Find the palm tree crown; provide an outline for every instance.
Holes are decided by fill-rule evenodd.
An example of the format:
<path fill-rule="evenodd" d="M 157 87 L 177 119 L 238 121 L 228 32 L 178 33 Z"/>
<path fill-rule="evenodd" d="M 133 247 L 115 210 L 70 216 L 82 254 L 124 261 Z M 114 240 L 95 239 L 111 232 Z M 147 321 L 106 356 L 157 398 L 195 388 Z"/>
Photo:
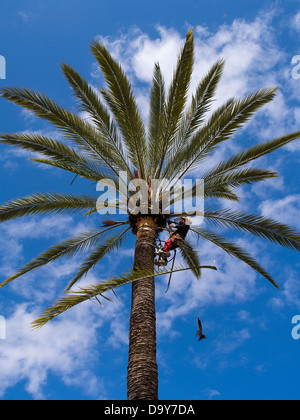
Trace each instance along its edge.
<path fill-rule="evenodd" d="M 150 110 L 147 130 L 140 113 L 130 83 L 120 65 L 100 42 L 94 41 L 91 45 L 91 50 L 105 78 L 106 86 L 100 90 L 93 87 L 69 65 L 63 64 L 61 68 L 79 105 L 79 110 L 88 114 L 89 119 L 84 119 L 78 114 L 64 108 L 43 94 L 24 88 L 5 87 L 0 92 L 2 97 L 29 110 L 39 117 L 53 124 L 67 142 L 60 141 L 34 133 L 1 133 L 0 142 L 38 153 L 38 157 L 30 160 L 56 167 L 95 183 L 104 178 L 114 182 L 118 191 L 121 187 L 118 181 L 120 171 L 126 172 L 129 181 L 137 178 L 147 182 L 149 198 L 153 192 L 151 179 L 167 179 L 171 185 L 195 171 L 201 172 L 201 167 L 206 158 L 212 155 L 220 144 L 228 140 L 262 107 L 272 101 L 276 93 L 276 88 L 262 89 L 241 99 L 232 98 L 210 113 L 213 99 L 223 71 L 224 60 L 216 62 L 198 85 L 196 91 L 188 103 L 189 91 L 194 59 L 194 38 L 191 30 L 182 48 L 168 93 L 159 64 L 155 64 L 150 99 Z M 248 148 L 220 162 L 200 175 L 204 182 L 204 196 L 206 204 L 203 215 L 207 224 L 244 232 L 294 250 L 300 251 L 300 234 L 290 227 L 266 217 L 230 210 L 218 205 L 219 200 L 238 201 L 237 187 L 276 177 L 276 171 L 245 166 L 251 162 L 299 138 L 300 132 L 295 132 Z M 74 284 L 84 277 L 99 262 L 109 253 L 120 248 L 131 231 L 135 234 L 139 221 L 145 216 L 141 214 L 128 214 L 126 221 L 117 221 L 77 235 L 49 248 L 4 281 L 0 287 L 29 272 L 56 260 L 90 250 L 74 277 L 66 287 L 67 293 L 34 322 L 34 327 L 39 328 L 56 316 L 83 301 L 96 297 L 127 283 L 168 273 L 171 269 L 157 270 L 135 267 L 120 275 L 84 288 L 73 289 Z M 81 213 L 86 216 L 97 212 L 97 197 L 85 194 L 37 193 L 26 197 L 15 199 L 0 206 L 0 222 L 36 214 Z M 198 226 L 190 230 L 199 239 L 208 240 L 233 256 L 243 261 L 277 287 L 277 283 L 246 250 L 211 230 Z M 182 249 L 181 253 L 186 266 L 175 266 L 173 272 L 191 269 L 198 278 L 201 274 L 199 256 L 194 250 Z M 165 227 L 167 222 L 174 214 L 164 214 L 161 206 L 159 214 L 153 215 L 149 206 L 148 218 L 155 220 L 158 235 Z M 159 197 L 163 197 L 165 185 L 159 188 Z M 121 209 L 121 202 L 115 201 L 115 210 Z M 189 193 L 194 197 L 197 191 L 193 188 Z M 128 201 L 133 194 L 129 190 Z"/>

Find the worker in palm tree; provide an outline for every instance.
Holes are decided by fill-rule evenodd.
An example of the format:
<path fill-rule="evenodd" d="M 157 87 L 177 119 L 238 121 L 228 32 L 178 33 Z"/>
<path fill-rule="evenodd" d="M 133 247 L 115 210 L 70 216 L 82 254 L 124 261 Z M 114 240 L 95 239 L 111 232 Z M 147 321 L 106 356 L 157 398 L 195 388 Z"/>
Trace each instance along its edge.
<path fill-rule="evenodd" d="M 176 230 L 172 233 L 171 237 L 167 240 L 163 249 L 164 252 L 167 253 L 175 249 L 179 246 L 180 242 L 184 241 L 192 223 L 189 217 L 181 217 L 178 224 L 173 222 L 170 226 L 170 228 L 176 227 Z"/>

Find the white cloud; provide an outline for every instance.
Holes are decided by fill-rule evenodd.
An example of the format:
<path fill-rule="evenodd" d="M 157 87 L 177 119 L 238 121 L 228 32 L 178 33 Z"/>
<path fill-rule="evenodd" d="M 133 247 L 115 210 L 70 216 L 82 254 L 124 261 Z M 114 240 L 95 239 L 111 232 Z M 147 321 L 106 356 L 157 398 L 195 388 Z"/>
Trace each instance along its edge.
<path fill-rule="evenodd" d="M 96 378 L 92 370 L 92 361 L 96 362 L 99 353 L 95 350 L 97 342 L 96 337 L 96 330 L 100 323 L 94 317 L 90 306 L 81 305 L 81 307 L 59 320 L 51 323 L 38 331 L 31 331 L 31 323 L 39 314 L 36 309 L 32 310 L 27 304 L 20 304 L 6 321 L 6 340 L 0 341 L 0 396 L 3 397 L 7 388 L 13 386 L 20 381 L 26 380 L 25 390 L 36 399 L 42 399 L 47 397 L 43 392 L 43 388 L 46 383 L 49 373 L 59 376 L 63 382 L 68 382 L 68 385 L 80 385 L 76 382 L 81 381 L 81 386 L 87 394 L 96 396 L 98 391 L 98 384 L 102 382 Z"/>
<path fill-rule="evenodd" d="M 293 17 L 291 21 L 292 28 L 297 31 L 300 32 L 300 11 L 298 11 Z"/>
<path fill-rule="evenodd" d="M 222 82 L 218 91 L 218 100 L 215 105 L 219 104 L 232 96 L 241 97 L 255 89 L 277 85 L 283 70 L 277 68 L 285 56 L 283 51 L 279 48 L 276 41 L 275 30 L 272 26 L 272 11 L 251 21 L 240 19 L 234 20 L 232 24 L 223 24 L 216 33 L 211 33 L 201 26 L 195 27 L 195 59 L 194 72 L 191 85 L 191 92 L 195 91 L 197 84 L 215 62 L 222 57 L 226 60 L 226 64 Z M 120 62 L 135 86 L 140 81 L 150 84 L 152 79 L 153 70 L 155 62 L 159 62 L 167 84 L 171 81 L 176 64 L 177 57 L 184 42 L 184 38 L 180 33 L 173 29 L 157 26 L 158 38 L 152 38 L 147 34 L 135 27 L 117 38 L 98 36 L 99 40 L 104 43 L 113 56 Z M 279 95 L 268 114 L 270 118 L 275 115 L 278 123 L 278 116 L 282 121 L 288 110 L 284 98 Z M 145 99 L 148 103 L 149 91 Z M 139 88 L 136 96 L 140 96 Z M 143 109 L 147 110 L 144 104 Z"/>
<path fill-rule="evenodd" d="M 277 311 L 281 311 L 284 307 L 288 306 L 292 308 L 300 309 L 300 293 L 299 276 L 295 268 L 289 267 L 287 266 L 283 271 L 282 277 L 285 278 L 285 282 L 284 282 L 281 293 L 279 297 L 270 299 L 269 304 L 273 309 Z"/>
<path fill-rule="evenodd" d="M 1 228 L 5 234 L 12 238 L 20 239 L 29 238 L 45 238 L 61 236 L 63 234 L 67 232 L 69 234 L 73 225 L 73 217 L 66 215 L 50 215 L 50 216 L 25 220 L 16 220 L 7 222 L 1 226 Z"/>
<path fill-rule="evenodd" d="M 160 36 L 156 39 L 151 39 L 149 35 L 144 33 L 136 27 L 132 27 L 127 34 L 122 34 L 121 37 L 114 39 L 107 37 L 98 36 L 99 41 L 103 42 L 114 57 L 121 62 L 124 69 L 130 75 L 144 82 L 150 83 L 152 79 L 154 64 L 159 61 L 163 74 L 166 74 L 166 79 L 170 80 L 182 42 L 182 38 L 178 32 L 173 29 L 169 30 L 158 25 L 157 29 Z"/>
<path fill-rule="evenodd" d="M 18 13 L 18 15 L 24 22 L 28 22 L 30 19 L 30 15 L 29 13 L 22 10 L 21 9 Z"/>
<path fill-rule="evenodd" d="M 292 226 L 295 228 L 299 229 L 300 227 L 299 213 L 300 209 L 300 194 L 295 194 L 293 195 L 289 195 L 281 199 L 275 200 L 266 200 L 261 203 L 260 207 L 261 213 L 265 216 L 270 217 L 281 222 Z"/>
<path fill-rule="evenodd" d="M 244 329 L 237 331 L 233 331 L 232 333 L 228 334 L 228 332 L 224 332 L 222 336 L 217 338 L 219 339 L 218 340 L 216 344 L 216 352 L 218 353 L 227 354 L 231 353 L 237 348 L 243 345 L 245 341 L 250 339 L 252 337 L 251 336 L 248 329 L 244 327 Z"/>
<path fill-rule="evenodd" d="M 220 397 L 221 396 L 220 392 L 214 389 L 208 388 L 203 391 L 206 396 L 208 400 L 212 400 L 217 397 Z"/>

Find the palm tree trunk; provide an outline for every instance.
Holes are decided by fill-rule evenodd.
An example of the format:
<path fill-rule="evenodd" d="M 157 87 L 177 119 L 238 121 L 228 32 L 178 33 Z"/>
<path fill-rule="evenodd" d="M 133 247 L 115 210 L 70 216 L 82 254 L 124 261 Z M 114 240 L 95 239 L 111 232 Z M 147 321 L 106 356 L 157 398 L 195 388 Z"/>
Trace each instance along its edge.
<path fill-rule="evenodd" d="M 156 356 L 156 321 L 155 298 L 155 283 L 153 277 L 132 283 L 132 295 L 130 325 L 129 338 L 129 353 L 127 389 L 128 396 L 128 400 L 158 400 L 158 376 Z M 141 267 L 149 270 L 153 270 L 154 264 L 154 255 L 157 224 L 150 218 L 143 218 L 138 225 L 137 230 L 137 236 L 135 250 L 134 268 Z"/>

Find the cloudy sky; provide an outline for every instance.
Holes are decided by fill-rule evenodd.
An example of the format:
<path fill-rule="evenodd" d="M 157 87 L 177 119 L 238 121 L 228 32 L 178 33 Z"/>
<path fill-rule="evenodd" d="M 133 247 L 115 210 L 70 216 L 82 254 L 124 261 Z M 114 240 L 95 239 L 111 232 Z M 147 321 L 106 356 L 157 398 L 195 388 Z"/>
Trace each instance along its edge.
<path fill-rule="evenodd" d="M 191 87 L 191 93 L 214 62 L 223 57 L 226 63 L 223 77 L 216 96 L 214 108 L 233 96 L 240 98 L 259 88 L 279 86 L 278 96 L 227 144 L 216 151 L 207 166 L 214 165 L 221 159 L 243 148 L 299 129 L 300 111 L 300 67 L 298 76 L 300 21 L 300 4 L 298 0 L 276 1 L 190 1 L 188 5 L 179 0 L 123 1 L 72 0 L 45 2 L 30 0 L 2 1 L 0 15 L 0 55 L 5 58 L 6 79 L 0 79 L 0 86 L 22 86 L 43 92 L 64 106 L 75 109 L 74 99 L 58 65 L 64 62 L 70 64 L 95 87 L 103 85 L 103 79 L 89 50 L 92 39 L 100 39 L 122 64 L 132 83 L 143 118 L 147 124 L 150 86 L 154 63 L 159 61 L 168 86 L 171 80 L 177 57 L 188 30 L 194 29 L 196 51 L 194 71 Z M 299 255 L 245 235 L 227 232 L 227 237 L 234 239 L 258 259 L 280 285 L 280 292 L 242 263 L 207 243 L 196 244 L 202 261 L 209 264 L 217 260 L 218 272 L 205 272 L 199 282 L 189 274 L 175 274 L 169 292 L 165 294 L 167 278 L 157 279 L 157 330 L 160 399 L 299 399 L 299 359 L 300 342 L 292 338 L 292 318 L 300 312 Z M 126 399 L 126 378 L 130 297 L 130 285 L 118 290 L 119 303 L 105 302 L 104 309 L 95 302 L 87 302 L 69 311 L 37 332 L 31 330 L 30 323 L 62 293 L 79 264 L 79 258 L 62 260 L 21 278 L 0 291 L 0 316 L 5 318 L 6 339 L 0 339 L 0 399 Z M 300 230 L 299 208 L 300 198 L 299 180 L 300 140 L 260 160 L 260 166 L 281 172 L 277 179 L 239 190 L 241 201 L 232 208 L 273 217 Z M 100 220 L 91 218 L 87 221 L 74 216 L 33 217 L 0 225 L 0 276 L 3 281 L 24 263 L 51 245 L 78 232 L 96 227 Z M 28 161 L 29 153 L 1 145 L 0 152 L 0 202 L 42 191 L 73 192 L 91 192 L 91 186 L 79 180 L 70 186 L 72 176 L 53 169 L 47 169 Z M 0 132 L 30 131 L 58 138 L 54 128 L 17 107 L 0 100 Z M 116 255 L 108 256 L 84 281 L 91 282 L 117 274 L 132 264 L 134 238 L 130 236 L 125 248 Z M 208 340 L 198 343 L 196 337 L 198 315 L 202 320 Z"/>

